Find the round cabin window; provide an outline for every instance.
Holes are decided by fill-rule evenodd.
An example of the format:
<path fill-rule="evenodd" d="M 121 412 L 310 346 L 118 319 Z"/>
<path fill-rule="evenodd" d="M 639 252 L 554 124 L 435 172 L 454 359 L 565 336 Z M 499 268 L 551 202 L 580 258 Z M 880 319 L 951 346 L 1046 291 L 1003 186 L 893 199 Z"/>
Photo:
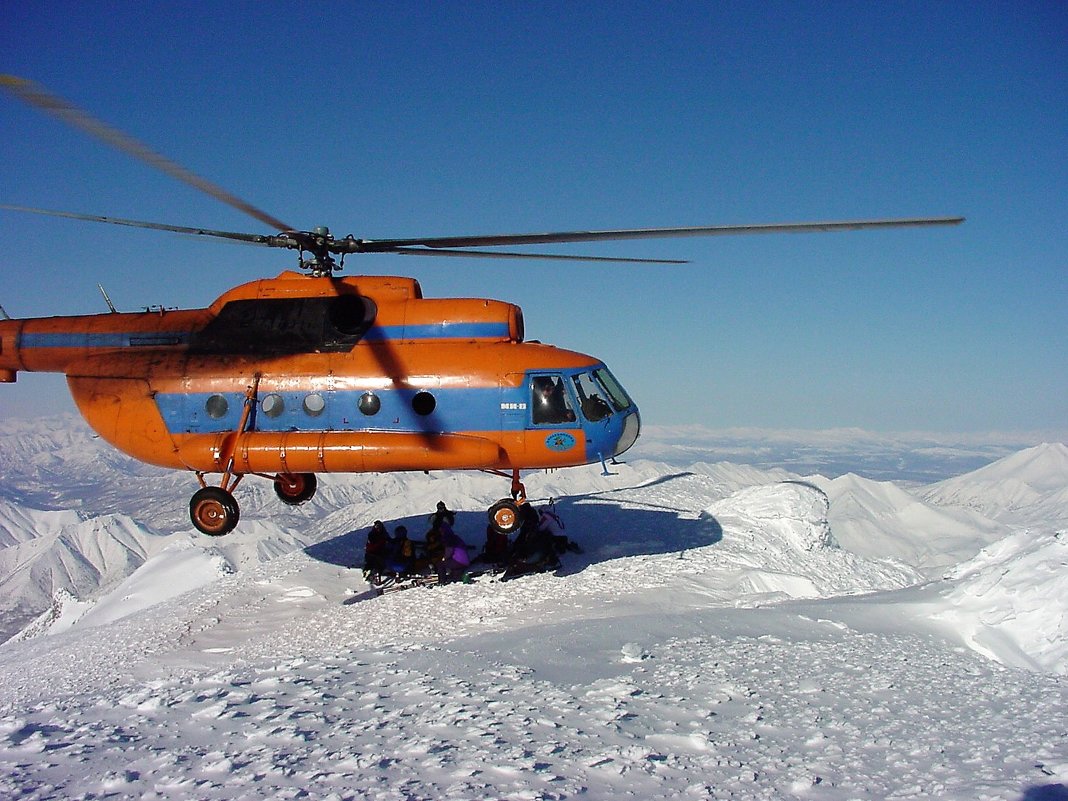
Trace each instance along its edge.
<path fill-rule="evenodd" d="M 228 402 L 225 397 L 219 394 L 216 394 L 209 397 L 205 404 L 206 413 L 213 419 L 219 419 L 225 416 L 228 411 Z"/>
<path fill-rule="evenodd" d="M 311 393 L 305 397 L 303 404 L 303 408 L 306 414 L 313 417 L 317 417 L 322 414 L 325 408 L 325 401 L 322 395 L 318 393 Z"/>
<path fill-rule="evenodd" d="M 412 398 L 412 407 L 415 412 L 422 416 L 430 415 L 436 409 L 436 400 L 430 392 L 424 391 L 420 391 Z"/>
<path fill-rule="evenodd" d="M 285 410 L 285 405 L 284 400 L 280 394 L 270 394 L 263 398 L 261 405 L 264 414 L 271 418 L 276 418 L 282 414 Z"/>
<path fill-rule="evenodd" d="M 366 392 L 360 397 L 357 405 L 360 412 L 368 416 L 372 416 L 378 413 L 381 407 L 381 401 L 378 396 L 371 392 Z"/>

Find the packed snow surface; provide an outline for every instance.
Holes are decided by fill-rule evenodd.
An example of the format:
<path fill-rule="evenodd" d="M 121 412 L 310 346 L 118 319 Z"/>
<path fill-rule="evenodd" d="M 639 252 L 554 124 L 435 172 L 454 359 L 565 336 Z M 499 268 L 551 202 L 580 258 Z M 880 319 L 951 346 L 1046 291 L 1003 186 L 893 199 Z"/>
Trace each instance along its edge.
<path fill-rule="evenodd" d="M 99 446 L 76 430 L 30 428 L 0 433 L 0 555 L 22 548 L 2 579 L 13 594 L 37 582 L 48 589 L 37 608 L 24 592 L 22 633 L 0 649 L 0 797 L 33 799 L 440 799 L 719 799 L 1056 799 L 1068 797 L 1068 546 L 1058 499 L 1068 485 L 1056 444 L 1011 464 L 994 463 L 976 480 L 983 485 L 1028 465 L 1003 507 L 968 490 L 968 477 L 919 489 L 847 476 L 828 480 L 723 463 L 679 467 L 639 460 L 603 477 L 593 468 L 530 476 L 527 490 L 540 502 L 551 496 L 583 554 L 567 554 L 559 573 L 373 595 L 358 568 L 367 526 L 375 518 L 419 532 L 439 498 L 457 510 L 457 529 L 469 542 L 481 543 L 487 505 L 502 493 L 499 479 L 465 475 L 327 478 L 317 499 L 299 509 L 281 508 L 264 482 L 241 486 L 242 526 L 221 541 L 195 535 L 180 514 L 191 489 L 178 476 L 96 458 L 93 481 L 83 472 Z M 96 571 L 97 589 L 85 593 L 73 579 Z"/>

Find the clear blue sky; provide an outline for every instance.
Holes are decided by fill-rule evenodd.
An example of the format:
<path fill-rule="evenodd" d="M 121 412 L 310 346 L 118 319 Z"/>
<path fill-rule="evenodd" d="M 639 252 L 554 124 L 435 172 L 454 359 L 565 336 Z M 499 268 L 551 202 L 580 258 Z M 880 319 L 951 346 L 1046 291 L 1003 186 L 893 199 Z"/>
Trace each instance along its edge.
<path fill-rule="evenodd" d="M 428 296 L 493 296 L 523 305 L 529 336 L 603 357 L 636 398 L 648 422 L 739 426 L 962 431 L 1068 429 L 1068 5 L 1051 3 L 292 3 L 41 3 L 8 4 L 0 32 L 4 72 L 29 77 L 298 228 L 321 225 L 367 238 L 956 214 L 969 218 L 961 228 L 651 241 L 558 247 L 559 252 L 688 258 L 685 266 L 594 266 L 371 256 L 349 260 L 347 272 L 416 275 Z M 0 303 L 14 316 L 102 312 L 98 280 L 120 307 L 206 305 L 229 286 L 291 267 L 293 254 L 0 211 Z M 266 234 L 260 224 L 4 96 L 0 98 L 0 202 Z M 62 381 L 22 373 L 16 386 L 0 386 L 0 416 L 67 408 Z"/>

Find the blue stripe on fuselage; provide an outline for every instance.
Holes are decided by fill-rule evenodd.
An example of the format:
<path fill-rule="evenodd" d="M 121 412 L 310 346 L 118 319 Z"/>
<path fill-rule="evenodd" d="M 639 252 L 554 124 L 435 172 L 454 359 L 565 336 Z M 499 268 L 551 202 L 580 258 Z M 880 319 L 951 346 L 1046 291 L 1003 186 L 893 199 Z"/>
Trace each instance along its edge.
<path fill-rule="evenodd" d="M 375 390 L 374 394 L 382 404 L 376 414 L 366 415 L 359 410 L 358 403 L 365 390 L 341 390 L 312 393 L 305 391 L 261 392 L 251 427 L 261 431 L 353 431 L 444 432 L 500 430 L 502 426 L 501 403 L 518 403 L 525 399 L 526 391 L 522 388 L 502 390 L 498 387 L 428 389 L 435 401 L 434 411 L 428 415 L 419 415 L 412 409 L 412 400 L 420 390 L 412 389 Z M 221 393 L 226 402 L 226 411 L 216 418 L 209 416 L 207 409 L 212 393 L 158 394 L 155 401 L 170 433 L 210 433 L 235 430 L 239 422 L 245 398 L 242 392 Z M 278 416 L 268 416 L 262 409 L 263 400 L 271 396 L 281 397 L 283 410 Z M 311 393 L 321 395 L 325 403 L 321 413 L 315 416 L 305 411 L 305 401 Z M 518 419 L 508 424 L 508 430 L 523 430 L 526 420 Z M 216 414 L 220 405 L 217 400 L 214 404 Z"/>
<path fill-rule="evenodd" d="M 507 323 L 493 322 L 481 322 L 475 323 L 461 322 L 451 323 L 446 321 L 438 323 L 419 325 L 373 326 L 362 336 L 363 341 L 403 340 L 408 339 L 505 339 L 509 337 L 509 327 Z"/>
<path fill-rule="evenodd" d="M 40 348 L 115 348 L 138 347 L 155 347 L 184 344 L 188 342 L 190 337 L 189 332 L 147 332 L 89 333 L 62 333 L 58 332 L 46 333 L 21 333 L 17 344 L 19 348 L 27 349 Z"/>
<path fill-rule="evenodd" d="M 261 392 L 248 424 L 248 430 L 271 432 L 298 431 L 366 431 L 443 433 L 447 432 L 544 431 L 547 437 L 558 431 L 585 432 L 585 462 L 595 462 L 612 454 L 619 439 L 626 413 L 617 413 L 595 423 L 583 420 L 557 425 L 532 425 L 529 412 L 530 390 L 526 383 L 519 387 L 438 388 L 426 390 L 435 397 L 435 409 L 430 415 L 420 416 L 412 409 L 412 400 L 420 390 L 412 389 L 373 390 L 382 405 L 375 415 L 363 415 L 357 405 L 365 390 Z M 157 394 L 155 400 L 169 432 L 176 434 L 216 433 L 237 430 L 246 398 L 242 392 L 221 393 L 227 408 L 216 418 L 210 417 L 207 410 L 213 393 Z M 284 410 L 272 418 L 263 411 L 263 400 L 275 395 L 281 398 Z M 324 402 L 322 413 L 314 416 L 305 411 L 304 404 L 310 394 L 320 394 Z M 219 401 L 215 400 L 211 406 L 218 413 Z"/>
<path fill-rule="evenodd" d="M 103 348 L 156 347 L 188 344 L 193 336 L 187 331 L 161 332 L 147 332 L 25 332 L 20 335 L 18 347 L 27 349 L 42 348 Z M 374 326 L 362 337 L 362 341 L 375 342 L 398 340 L 470 339 L 508 339 L 509 327 L 507 323 L 490 322 L 484 323 L 456 323 L 442 322 L 425 325 Z"/>

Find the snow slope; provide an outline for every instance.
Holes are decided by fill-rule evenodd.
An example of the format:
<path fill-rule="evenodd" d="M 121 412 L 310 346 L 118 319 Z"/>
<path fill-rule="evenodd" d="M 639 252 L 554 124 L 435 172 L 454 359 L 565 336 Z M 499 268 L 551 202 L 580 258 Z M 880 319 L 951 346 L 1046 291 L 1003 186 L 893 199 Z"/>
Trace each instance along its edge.
<path fill-rule="evenodd" d="M 0 613 L 4 622 L 0 629 L 0 634 L 10 636 L 53 602 L 53 598 L 58 592 L 84 598 L 127 577 L 165 544 L 166 538 L 150 532 L 125 515 L 106 515 L 84 519 L 74 511 L 38 511 L 0 500 Z"/>
<path fill-rule="evenodd" d="M 1039 533 L 1025 531 L 1012 535 L 986 548 L 974 558 L 958 566 L 946 575 L 947 588 L 941 592 L 946 606 L 932 615 L 933 619 L 946 621 L 963 636 L 970 647 L 1006 664 L 1068 675 L 1068 552 L 1068 530 Z"/>
<path fill-rule="evenodd" d="M 876 557 L 894 557 L 922 570 L 927 576 L 936 577 L 947 568 L 975 555 L 980 548 L 1008 535 L 1011 527 L 987 518 L 972 509 L 938 505 L 891 482 L 868 480 L 851 473 L 831 480 L 821 477 L 809 479 L 827 493 L 830 500 L 830 520 L 836 539 L 843 547 L 857 554 Z"/>
<path fill-rule="evenodd" d="M 993 519 L 1019 525 L 1068 527 L 1068 445 L 1061 443 L 1045 443 L 1019 452 L 962 476 L 931 485 L 922 493 L 925 499 L 944 506 L 955 505 L 975 510 Z"/>
<path fill-rule="evenodd" d="M 377 599 L 362 589 L 359 573 L 330 561 L 348 551 L 346 543 L 328 543 L 314 555 L 303 550 L 227 576 L 100 628 L 77 629 L 0 648 L 0 791 L 9 797 L 226 798 L 643 798 L 1018 798 L 1068 782 L 1068 753 L 1064 748 L 1068 682 L 1055 676 L 1000 666 L 909 621 L 887 594 L 858 615 L 869 595 L 788 600 L 820 588 L 810 568 L 837 551 L 829 540 L 818 494 L 799 485 L 772 485 L 717 501 L 693 523 L 706 545 L 572 565 L 566 575 L 414 590 Z M 888 568 L 887 581 L 902 577 L 894 568 L 854 557 L 854 592 Z M 759 585 L 750 579 L 754 571 L 812 577 Z M 777 522 L 767 538 L 760 535 L 761 519 Z"/>
<path fill-rule="evenodd" d="M 530 476 L 531 497 L 553 497 L 583 555 L 568 554 L 561 574 L 420 589 L 375 598 L 354 568 L 370 519 L 418 530 L 439 497 L 458 510 L 457 529 L 469 540 L 480 541 L 486 503 L 500 493 L 499 481 L 476 475 L 393 476 L 324 482 L 324 500 L 280 514 L 261 484 L 242 485 L 242 527 L 222 541 L 206 541 L 179 523 L 140 567 L 94 600 L 70 600 L 25 638 L 0 647 L 0 798 L 312 798 L 326 799 L 857 798 L 1044 799 L 1068 795 L 1068 674 L 1065 534 L 1020 506 L 1012 513 L 1028 527 L 945 506 L 891 484 L 799 478 L 735 465 L 634 462 L 605 478 L 594 468 Z M 80 513 L 34 513 L 14 499 L 47 496 L 24 472 L 0 491 L 10 501 L 4 520 L 32 520 L 40 533 L 95 521 L 100 498 L 83 485 Z M 159 525 L 154 500 L 111 487 L 108 509 Z M 943 570 L 936 542 L 966 557 Z M 1062 488 L 1052 479 L 1034 503 L 1046 504 Z M 67 494 L 55 468 L 46 492 Z M 26 542 L 29 533 L 12 523 L 11 541 Z M 866 553 L 849 538 L 865 530 Z"/>

